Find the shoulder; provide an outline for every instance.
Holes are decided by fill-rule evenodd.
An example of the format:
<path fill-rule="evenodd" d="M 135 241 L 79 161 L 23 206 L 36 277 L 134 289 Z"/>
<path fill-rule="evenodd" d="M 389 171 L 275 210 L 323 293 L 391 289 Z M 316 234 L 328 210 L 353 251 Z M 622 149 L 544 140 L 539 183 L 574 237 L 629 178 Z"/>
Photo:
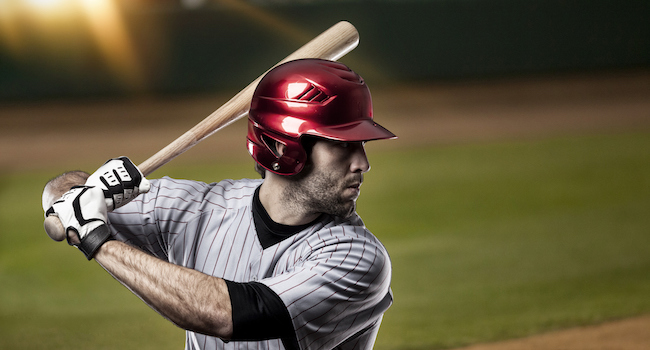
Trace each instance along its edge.
<path fill-rule="evenodd" d="M 229 200 L 252 196 L 256 188 L 261 184 L 263 180 L 257 179 L 224 180 L 212 183 L 207 183 L 193 180 L 177 179 L 166 177 L 162 177 L 164 178 L 151 180 L 152 186 L 152 194 L 158 196 L 178 196 L 186 198 L 198 198 L 213 199 L 218 196 L 223 200 Z"/>
<path fill-rule="evenodd" d="M 222 180 L 218 182 L 208 183 L 196 180 L 178 179 L 165 176 L 165 177 L 150 180 L 154 188 L 157 186 L 162 190 L 179 190 L 186 191 L 190 193 L 197 192 L 202 192 L 216 188 L 226 191 L 235 190 L 233 191 L 241 190 L 245 191 L 252 188 L 253 190 L 264 181 L 261 179 L 242 179 L 236 180 L 228 179 Z"/>
<path fill-rule="evenodd" d="M 224 180 L 212 183 L 207 183 L 199 181 L 165 177 L 151 180 L 151 189 L 134 202 L 139 202 L 144 207 L 142 211 L 157 211 L 161 216 L 163 212 L 183 212 L 187 215 L 198 214 L 211 210 L 223 210 L 243 207 L 251 204 L 255 189 L 261 184 L 262 180 L 243 179 L 239 180 Z"/>
<path fill-rule="evenodd" d="M 193 180 L 177 179 L 166 177 L 151 180 L 151 189 L 149 193 L 156 195 L 166 195 L 170 193 L 173 193 L 189 195 L 195 195 L 203 193 L 207 190 L 209 185 L 203 182 Z"/>
<path fill-rule="evenodd" d="M 219 182 L 213 183 L 207 185 L 209 188 L 211 193 L 214 193 L 226 196 L 230 198 L 238 198 L 252 196 L 254 193 L 256 188 L 262 184 L 263 180 L 261 179 L 245 179 L 233 180 L 227 179 Z"/>
<path fill-rule="evenodd" d="M 230 209 L 252 206 L 252 201 L 256 188 L 260 186 L 263 180 L 244 179 L 236 180 L 232 180 L 228 179 L 215 183 L 208 184 L 208 190 L 205 194 L 204 201 L 213 205 L 215 205 L 224 209 Z"/>
<path fill-rule="evenodd" d="M 360 246 L 365 246 L 372 247 L 385 252 L 385 248 L 378 238 L 371 233 L 366 227 L 361 219 L 358 215 L 355 214 L 347 219 L 335 218 L 327 223 L 321 228 L 316 231 L 314 235 L 310 235 L 309 240 L 319 243 L 319 246 L 323 246 L 338 245 L 342 243 L 348 244 L 355 247 Z"/>
<path fill-rule="evenodd" d="M 384 280 L 386 287 L 390 281 L 391 271 L 391 262 L 388 252 L 380 240 L 369 231 L 358 216 L 354 216 L 345 220 L 337 219 L 330 222 L 309 236 L 306 240 L 310 250 L 308 259 L 318 261 L 322 264 L 329 265 L 333 267 L 347 267 L 354 274 L 364 274 L 358 278 L 368 281 Z"/>
<path fill-rule="evenodd" d="M 356 303 L 364 304 L 363 308 L 381 305 L 382 310 L 386 308 L 386 298 L 390 293 L 390 287 L 392 272 L 390 257 L 382 244 L 375 236 L 356 220 L 339 220 L 335 219 L 301 234 L 292 245 L 299 254 L 295 255 L 289 254 L 285 256 L 287 268 L 276 275 L 263 281 L 285 300 L 285 304 L 296 306 L 300 315 L 305 310 L 309 310 L 321 300 L 329 300 L 322 305 L 348 305 Z M 308 294 L 308 299 L 303 298 Z"/>

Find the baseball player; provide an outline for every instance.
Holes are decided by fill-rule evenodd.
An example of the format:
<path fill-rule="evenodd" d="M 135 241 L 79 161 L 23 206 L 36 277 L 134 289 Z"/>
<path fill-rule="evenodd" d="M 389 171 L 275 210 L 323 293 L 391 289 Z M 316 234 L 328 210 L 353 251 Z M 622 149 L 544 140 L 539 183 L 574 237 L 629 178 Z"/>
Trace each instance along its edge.
<path fill-rule="evenodd" d="M 47 215 L 57 215 L 67 230 L 68 243 L 79 248 L 89 260 L 93 258 L 118 280 L 156 311 L 186 331 L 186 349 L 372 349 L 384 313 L 393 302 L 390 288 L 391 265 L 387 251 L 377 238 L 371 234 L 355 211 L 364 173 L 371 169 L 364 148 L 365 141 L 395 138 L 393 134 L 373 121 L 370 92 L 361 77 L 341 63 L 315 59 L 306 59 L 285 63 L 268 72 L 258 85 L 251 102 L 247 146 L 263 179 L 225 180 L 212 184 L 168 178 L 147 181 L 128 158 L 120 157 L 109 161 L 90 176 L 80 172 L 64 174 L 47 184 L 43 196 Z"/>

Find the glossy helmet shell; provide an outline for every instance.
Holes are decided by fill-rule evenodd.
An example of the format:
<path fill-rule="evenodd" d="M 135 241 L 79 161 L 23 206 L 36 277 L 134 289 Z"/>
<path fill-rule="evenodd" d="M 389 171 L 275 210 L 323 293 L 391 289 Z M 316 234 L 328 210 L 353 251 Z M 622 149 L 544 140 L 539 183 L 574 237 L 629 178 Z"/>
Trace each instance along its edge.
<path fill-rule="evenodd" d="M 395 138 L 394 134 L 373 121 L 372 102 L 369 90 L 363 79 L 345 65 L 337 62 L 318 59 L 302 59 L 285 63 L 274 68 L 265 75 L 258 85 L 253 96 L 249 113 L 248 136 L 247 146 L 249 152 L 256 162 L 269 171 L 282 175 L 293 175 L 301 171 L 307 158 L 307 154 L 300 140 L 302 136 L 309 135 L 321 138 L 340 141 L 366 141 L 382 139 Z M 275 151 L 275 142 L 280 142 L 286 146 L 285 152 L 280 156 Z"/>

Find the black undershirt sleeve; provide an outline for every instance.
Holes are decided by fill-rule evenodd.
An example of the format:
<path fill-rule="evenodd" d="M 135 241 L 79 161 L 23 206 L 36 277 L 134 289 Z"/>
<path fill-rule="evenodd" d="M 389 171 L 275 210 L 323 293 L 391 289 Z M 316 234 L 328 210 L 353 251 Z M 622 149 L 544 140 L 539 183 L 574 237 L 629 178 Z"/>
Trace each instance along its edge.
<path fill-rule="evenodd" d="M 271 339 L 281 339 L 286 349 L 299 349 L 289 312 L 278 295 L 267 286 L 259 282 L 238 283 L 226 280 L 232 306 L 233 330 L 231 341 L 255 341 Z"/>

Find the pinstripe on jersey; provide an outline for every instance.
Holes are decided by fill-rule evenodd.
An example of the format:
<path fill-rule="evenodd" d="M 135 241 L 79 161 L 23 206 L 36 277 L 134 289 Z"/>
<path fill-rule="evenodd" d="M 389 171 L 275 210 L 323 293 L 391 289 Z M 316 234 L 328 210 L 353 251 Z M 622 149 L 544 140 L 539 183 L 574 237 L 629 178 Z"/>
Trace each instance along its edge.
<path fill-rule="evenodd" d="M 193 181 L 164 178 L 152 181 L 152 190 L 110 214 L 109 220 L 114 236 L 118 239 L 135 245 L 162 259 L 218 277 L 236 282 L 258 281 L 270 287 L 283 301 L 291 316 L 299 345 L 303 349 L 322 349 L 343 348 L 366 349 L 372 347 L 383 314 L 392 302 L 390 287 L 391 267 L 388 255 L 384 247 L 365 227 L 362 221 L 356 214 L 345 220 L 324 215 L 322 220 L 302 231 L 266 249 L 262 248 L 256 234 L 251 207 L 254 191 L 264 180 L 225 180 L 218 183 L 209 184 Z M 187 331 L 186 349 L 284 349 L 279 339 L 255 342 L 223 342 L 219 339 Z"/>

